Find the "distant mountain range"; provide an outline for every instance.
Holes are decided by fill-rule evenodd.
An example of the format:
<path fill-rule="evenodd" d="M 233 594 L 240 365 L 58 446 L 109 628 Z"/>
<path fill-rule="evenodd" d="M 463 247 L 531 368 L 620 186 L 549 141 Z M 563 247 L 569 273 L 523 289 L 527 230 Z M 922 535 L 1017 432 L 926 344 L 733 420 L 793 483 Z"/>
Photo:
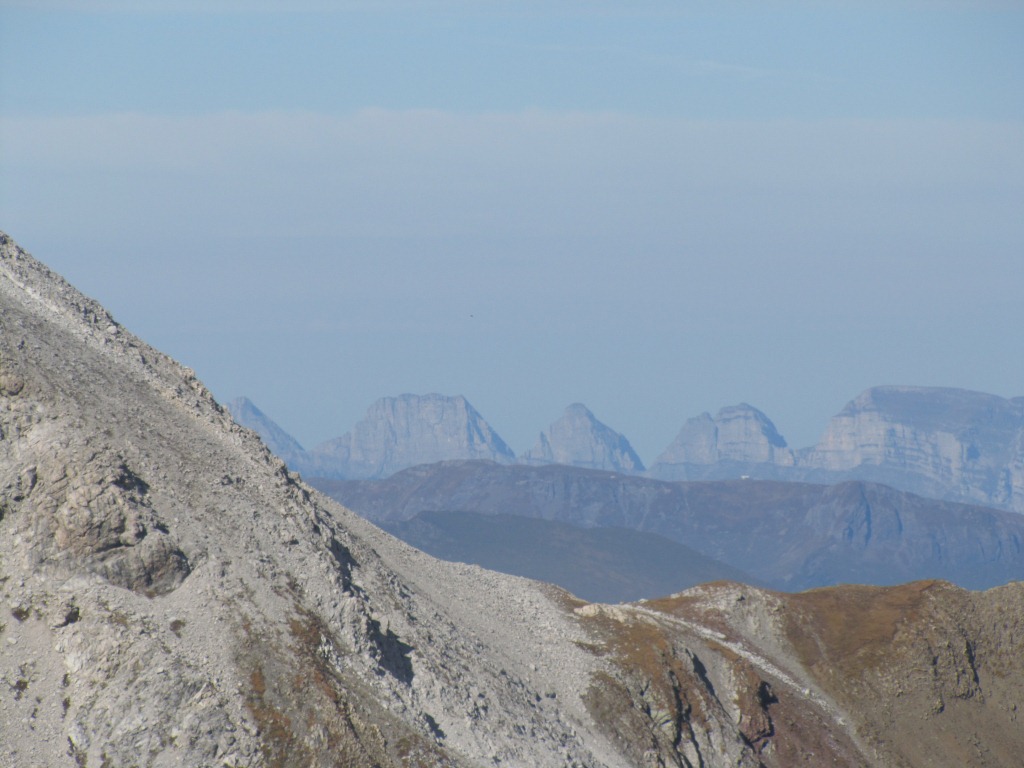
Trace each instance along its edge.
<path fill-rule="evenodd" d="M 631 473 L 644 472 L 644 465 L 626 438 L 601 422 L 582 404 L 573 404 L 567 407 L 562 417 L 540 434 L 536 446 L 519 458 L 463 396 L 404 394 L 396 397 L 383 397 L 370 406 L 365 417 L 350 432 L 307 451 L 247 398 L 241 397 L 228 403 L 227 408 L 238 423 L 256 431 L 273 452 L 288 463 L 291 468 L 308 476 L 336 479 L 378 479 L 412 466 L 440 461 L 485 459 L 499 463 L 558 464 Z"/>
<path fill-rule="evenodd" d="M 464 397 L 407 394 L 378 400 L 351 432 L 307 451 L 244 397 L 228 404 L 236 421 L 257 431 L 273 451 L 304 476 L 337 479 L 381 479 L 410 466 L 441 461 L 486 459 L 501 464 L 556 464 L 645 476 L 666 480 L 737 479 L 742 477 L 816 483 L 867 480 L 930 497 L 1024 512 L 1024 397 L 1009 399 L 983 393 L 947 388 L 881 386 L 863 391 L 829 422 L 819 443 L 808 448 L 792 450 L 767 415 L 747 403 L 723 408 L 714 417 L 706 412 L 685 422 L 673 443 L 647 469 L 625 437 L 601 422 L 582 404 L 569 405 L 563 416 L 540 434 L 535 447 L 518 457 Z"/>
<path fill-rule="evenodd" d="M 686 422 L 674 443 L 655 461 L 648 474 L 661 479 L 724 479 L 745 475 L 754 478 L 829 483 L 850 479 L 869 480 L 927 496 L 1024 512 L 1024 398 L 1007 399 L 983 393 L 947 388 L 885 386 L 868 389 L 849 403 L 829 422 L 820 441 L 814 447 L 791 450 L 765 415 L 748 404 L 723 409 L 713 418 L 707 413 Z"/>

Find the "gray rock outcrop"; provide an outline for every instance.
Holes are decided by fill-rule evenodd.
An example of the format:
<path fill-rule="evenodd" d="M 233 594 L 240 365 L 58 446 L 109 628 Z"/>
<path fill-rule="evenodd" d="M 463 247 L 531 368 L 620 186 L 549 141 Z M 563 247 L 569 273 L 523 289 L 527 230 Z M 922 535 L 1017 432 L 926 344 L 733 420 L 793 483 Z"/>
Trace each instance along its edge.
<path fill-rule="evenodd" d="M 551 424 L 548 430 L 541 433 L 535 447 L 519 458 L 521 464 L 559 464 L 633 474 L 644 471 L 644 465 L 625 437 L 602 423 L 582 404 L 576 403 L 568 406 L 560 419 Z"/>
<path fill-rule="evenodd" d="M 771 478 L 779 476 L 778 467 L 793 467 L 794 454 L 769 418 L 756 408 L 745 403 L 734 406 L 722 408 L 713 419 L 707 412 L 686 421 L 673 443 L 655 460 L 649 472 L 650 476 L 668 480 L 701 479 L 717 479 L 747 474 L 754 477 Z"/>

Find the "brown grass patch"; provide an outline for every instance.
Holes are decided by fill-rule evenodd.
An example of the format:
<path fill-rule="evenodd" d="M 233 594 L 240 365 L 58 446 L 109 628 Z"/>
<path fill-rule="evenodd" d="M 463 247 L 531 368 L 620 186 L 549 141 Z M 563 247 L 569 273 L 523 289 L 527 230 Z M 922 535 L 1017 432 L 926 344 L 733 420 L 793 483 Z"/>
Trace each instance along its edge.
<path fill-rule="evenodd" d="M 923 581 L 892 587 L 875 587 L 848 585 L 815 590 L 787 596 L 787 633 L 803 661 L 810 666 L 854 663 L 858 666 L 880 664 L 891 654 L 893 641 L 901 625 L 918 620 L 930 593 L 944 586 L 939 582 Z"/>

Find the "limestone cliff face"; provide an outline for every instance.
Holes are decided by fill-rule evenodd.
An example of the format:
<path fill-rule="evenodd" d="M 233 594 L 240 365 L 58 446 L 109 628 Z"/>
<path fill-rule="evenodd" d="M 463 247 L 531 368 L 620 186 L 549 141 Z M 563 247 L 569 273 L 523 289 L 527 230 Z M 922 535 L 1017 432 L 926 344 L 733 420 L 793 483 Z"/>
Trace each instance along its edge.
<path fill-rule="evenodd" d="M 465 398 L 461 396 L 403 394 L 397 397 L 382 397 L 370 407 L 365 418 L 357 424 L 351 432 L 314 448 L 307 457 L 306 473 L 335 478 L 380 478 L 414 465 L 460 459 L 483 459 L 508 464 L 516 460 L 513 452 Z"/>
<path fill-rule="evenodd" d="M 806 470 L 846 474 L 855 473 L 914 490 L 1024 511 L 1024 497 L 1021 493 L 1021 446 L 1024 441 L 1024 399 L 1009 400 L 994 395 L 949 388 L 888 386 L 869 389 L 850 402 L 830 423 L 818 444 L 800 454 L 797 465 Z"/>
<path fill-rule="evenodd" d="M 1007 469 L 1009 496 L 1006 506 L 1024 512 L 1024 427 L 1018 433 L 1014 448 L 1014 456 Z M 1024 407 L 1024 398 L 1015 398 L 1014 402 L 1019 403 Z"/>
<path fill-rule="evenodd" d="M 804 482 L 833 483 L 854 479 L 879 482 L 921 495 L 1024 512 L 1024 398 L 1007 399 L 993 395 L 952 388 L 881 386 L 863 392 L 832 419 L 818 444 L 809 448 L 791 451 L 766 415 L 746 404 L 722 409 L 713 419 L 707 412 L 686 422 L 675 441 L 656 460 L 647 474 L 652 477 L 668 480 L 727 479 L 745 475 L 755 478 Z"/>
<path fill-rule="evenodd" d="M 601 422 L 582 404 L 576 403 L 567 407 L 561 419 L 551 424 L 548 430 L 541 433 L 535 447 L 520 458 L 522 464 L 563 464 L 593 469 L 599 469 L 630 474 L 644 471 L 643 463 L 626 438 Z"/>
<path fill-rule="evenodd" d="M 759 477 L 775 477 L 774 467 L 792 467 L 794 462 L 793 453 L 768 417 L 758 409 L 743 403 L 721 409 L 713 419 L 707 412 L 690 419 L 685 423 L 676 439 L 656 460 L 650 471 L 652 476 L 662 479 L 697 479 L 717 476 L 713 468 L 722 469 L 727 475 L 736 475 L 744 469 Z"/>

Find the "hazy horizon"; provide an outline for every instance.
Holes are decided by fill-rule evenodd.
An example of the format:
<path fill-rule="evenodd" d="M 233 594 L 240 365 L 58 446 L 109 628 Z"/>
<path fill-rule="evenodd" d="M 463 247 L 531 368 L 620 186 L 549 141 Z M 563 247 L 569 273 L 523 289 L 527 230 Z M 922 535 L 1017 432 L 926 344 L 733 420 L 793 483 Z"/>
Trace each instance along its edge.
<path fill-rule="evenodd" d="M 583 402 L 651 463 L 690 417 L 744 401 L 764 411 L 793 448 L 814 444 L 830 418 L 863 389 L 885 384 L 961 387 L 1010 397 L 1023 395 L 1024 268 L 1024 8 L 1008 3 L 611 3 L 460 2 L 400 3 L 151 0 L 146 3 L 49 1 L 0 5 L 0 229 L 106 307 L 131 330 L 193 368 L 223 402 L 244 394 L 307 448 L 348 431 L 379 396 L 434 392 L 464 395 L 519 455 L 573 402 Z"/>

